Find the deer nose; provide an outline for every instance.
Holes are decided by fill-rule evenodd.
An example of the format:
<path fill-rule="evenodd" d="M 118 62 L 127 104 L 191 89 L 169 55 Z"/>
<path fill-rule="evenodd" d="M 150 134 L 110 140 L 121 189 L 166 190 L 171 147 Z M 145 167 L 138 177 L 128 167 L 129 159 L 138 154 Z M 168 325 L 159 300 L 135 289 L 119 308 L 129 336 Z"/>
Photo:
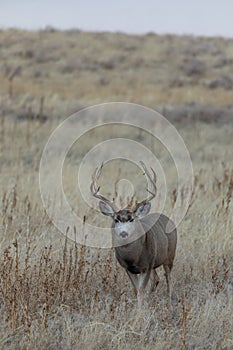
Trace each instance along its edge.
<path fill-rule="evenodd" d="M 125 231 L 122 231 L 120 234 L 120 235 L 122 238 L 126 238 L 128 235 L 129 234 Z"/>

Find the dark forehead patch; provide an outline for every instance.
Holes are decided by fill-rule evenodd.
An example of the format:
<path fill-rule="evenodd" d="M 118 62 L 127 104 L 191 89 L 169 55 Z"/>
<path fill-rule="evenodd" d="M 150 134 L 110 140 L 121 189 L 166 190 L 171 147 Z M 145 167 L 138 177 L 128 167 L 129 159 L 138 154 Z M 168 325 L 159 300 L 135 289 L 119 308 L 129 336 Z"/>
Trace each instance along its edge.
<path fill-rule="evenodd" d="M 125 222 L 130 220 L 132 218 L 132 214 L 130 210 L 124 209 L 122 210 L 120 210 L 117 214 L 117 220 L 122 221 L 120 222 Z"/>

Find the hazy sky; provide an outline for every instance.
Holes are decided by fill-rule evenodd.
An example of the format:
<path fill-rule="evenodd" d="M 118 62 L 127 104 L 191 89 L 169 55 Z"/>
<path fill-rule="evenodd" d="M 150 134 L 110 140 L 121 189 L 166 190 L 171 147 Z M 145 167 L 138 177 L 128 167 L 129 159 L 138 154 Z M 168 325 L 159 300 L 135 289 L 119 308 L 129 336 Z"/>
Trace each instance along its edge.
<path fill-rule="evenodd" d="M 63 29 L 74 28 L 74 27 L 85 30 L 97 31 L 121 31 L 131 33 L 143 33 L 147 32 L 189 34 L 204 35 L 212 36 L 216 35 L 233 37 L 233 0 L 137 0 L 64 0 L 0 0 L 0 27 L 17 27 L 31 29 L 35 29 L 42 28 L 48 25 Z"/>

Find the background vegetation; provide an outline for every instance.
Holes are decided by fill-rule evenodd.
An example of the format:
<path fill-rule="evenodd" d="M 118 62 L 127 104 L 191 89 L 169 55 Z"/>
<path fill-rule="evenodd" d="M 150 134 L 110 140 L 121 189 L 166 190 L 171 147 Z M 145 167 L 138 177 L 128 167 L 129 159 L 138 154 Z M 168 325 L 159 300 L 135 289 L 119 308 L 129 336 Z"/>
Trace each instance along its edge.
<path fill-rule="evenodd" d="M 0 147 L 1 157 L 0 180 L 1 186 L 0 271 L 0 349 L 7 349 L 232 349 L 233 309 L 233 242 L 232 238 L 233 216 L 233 168 L 232 164 L 233 122 L 232 104 L 233 96 L 233 47 L 231 39 L 160 36 L 150 33 L 144 36 L 131 36 L 120 33 L 87 33 L 76 30 L 63 32 L 50 28 L 37 32 L 27 32 L 15 30 L 0 31 L 0 114 Z M 192 158 L 195 176 L 194 192 L 189 211 L 179 228 L 179 239 L 173 274 L 174 289 L 172 311 L 167 306 L 166 287 L 162 271 L 159 271 L 161 281 L 155 295 L 148 295 L 143 309 L 139 314 L 128 278 L 116 262 L 113 250 L 102 250 L 76 245 L 60 234 L 47 217 L 40 198 L 38 179 L 39 164 L 43 149 L 50 134 L 66 116 L 86 106 L 107 101 L 127 101 L 142 104 L 163 112 L 174 124 L 186 143 Z M 64 185 L 75 210 L 83 210 L 83 203 L 72 187 L 78 162 L 89 147 L 83 142 L 83 148 L 74 149 L 67 161 L 64 181 Z M 166 175 L 169 186 L 165 209 L 168 214 L 176 198 L 176 179 L 167 154 L 161 153 L 161 158 L 166 159 Z M 94 220 L 101 223 L 103 218 L 96 212 L 87 208 L 83 211 L 89 221 Z M 147 143 L 146 135 L 140 134 L 142 142 L 149 147 L 156 147 Z M 110 169 L 109 182 L 114 182 L 115 171 Z M 91 141 L 99 138 L 94 134 Z"/>

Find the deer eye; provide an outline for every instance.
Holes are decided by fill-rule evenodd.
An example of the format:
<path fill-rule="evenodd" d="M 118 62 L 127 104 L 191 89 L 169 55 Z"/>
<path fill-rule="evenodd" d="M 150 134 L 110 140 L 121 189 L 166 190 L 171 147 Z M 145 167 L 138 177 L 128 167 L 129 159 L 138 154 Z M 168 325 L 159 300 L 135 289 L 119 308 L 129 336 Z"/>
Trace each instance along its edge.
<path fill-rule="evenodd" d="M 128 222 L 133 222 L 134 220 L 134 218 L 132 218 L 128 220 L 130 221 Z"/>

